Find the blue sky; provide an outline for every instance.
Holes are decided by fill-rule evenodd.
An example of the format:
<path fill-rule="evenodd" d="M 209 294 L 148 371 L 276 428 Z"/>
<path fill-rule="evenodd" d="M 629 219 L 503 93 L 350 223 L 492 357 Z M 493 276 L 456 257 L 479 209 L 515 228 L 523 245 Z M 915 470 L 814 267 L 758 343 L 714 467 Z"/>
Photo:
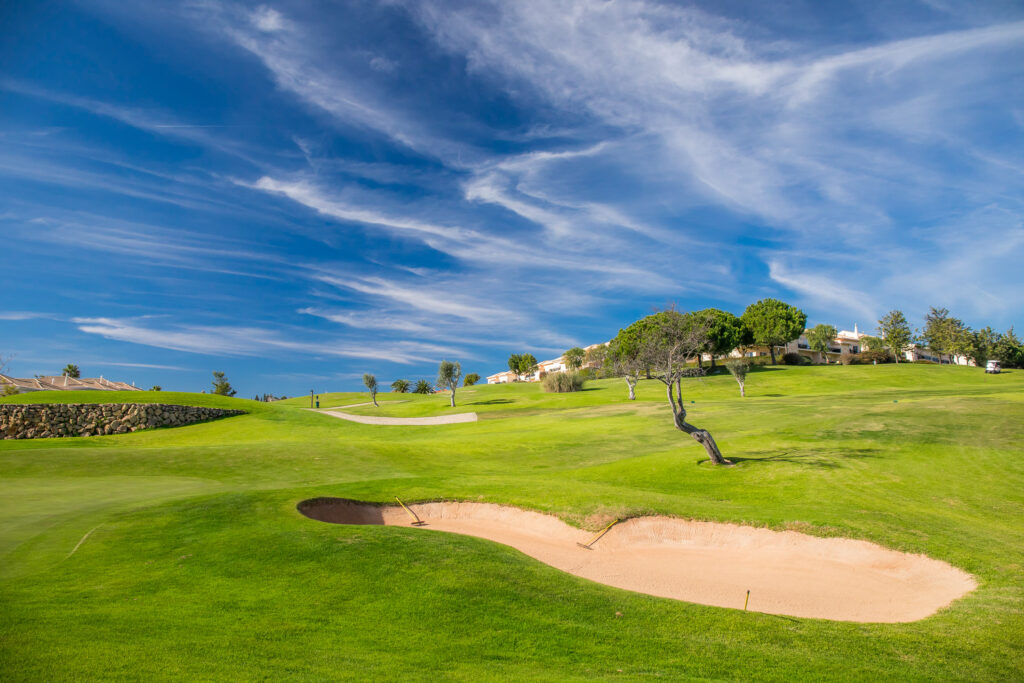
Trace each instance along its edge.
<path fill-rule="evenodd" d="M 208 387 L 211 370 L 224 370 L 242 395 L 356 389 L 365 371 L 381 379 L 432 377 L 442 357 L 484 375 L 500 370 L 511 351 L 551 358 L 570 346 L 605 340 L 634 319 L 672 302 L 683 308 L 719 307 L 738 313 L 755 299 L 772 296 L 800 305 L 814 322 L 869 329 L 889 308 L 902 308 L 917 325 L 930 304 L 947 307 L 973 327 L 1024 325 L 1024 5 L 1018 2 L 717 2 L 704 4 L 624 0 L 441 0 L 249 3 L 212 1 L 131 3 L 98 1 L 4 4 L 0 11 L 0 229 L 3 270 L 0 298 L 0 355 L 14 354 L 11 375 L 51 374 L 73 361 L 87 374 L 195 391 Z"/>

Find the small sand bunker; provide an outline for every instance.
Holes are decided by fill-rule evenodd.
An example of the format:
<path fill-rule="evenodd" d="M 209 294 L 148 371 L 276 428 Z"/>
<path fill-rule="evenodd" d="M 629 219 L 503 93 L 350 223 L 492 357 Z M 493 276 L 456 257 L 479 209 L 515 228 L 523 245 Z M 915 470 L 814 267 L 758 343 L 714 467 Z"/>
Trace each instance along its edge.
<path fill-rule="evenodd" d="M 449 502 L 408 505 L 425 524 L 420 529 L 450 532 L 479 537 L 505 544 L 563 571 L 601 583 L 646 594 L 709 605 L 742 609 L 749 589 L 749 610 L 766 613 L 856 622 L 908 622 L 925 618 L 977 587 L 972 576 L 945 563 L 923 556 L 893 551 L 865 541 L 814 537 L 790 531 L 782 532 L 731 524 L 699 522 L 663 517 L 634 518 L 614 526 L 588 550 L 576 544 L 589 542 L 595 535 L 569 526 L 555 517 L 511 507 L 490 504 Z M 381 506 L 337 498 L 320 498 L 301 502 L 297 509 L 308 518 L 336 524 L 412 526 L 413 518 L 399 506 Z"/>
<path fill-rule="evenodd" d="M 457 424 L 478 421 L 477 413 L 464 413 L 427 417 L 418 417 L 408 418 L 377 416 L 357 415 L 336 410 L 321 410 L 322 413 L 338 418 L 362 424 L 396 426 L 424 426 Z"/>

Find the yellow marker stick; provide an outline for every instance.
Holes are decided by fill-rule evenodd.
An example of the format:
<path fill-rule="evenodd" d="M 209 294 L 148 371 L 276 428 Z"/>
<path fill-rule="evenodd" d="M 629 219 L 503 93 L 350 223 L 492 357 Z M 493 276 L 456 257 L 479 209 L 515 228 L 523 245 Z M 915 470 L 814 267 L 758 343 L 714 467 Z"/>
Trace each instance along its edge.
<path fill-rule="evenodd" d="M 744 605 L 744 611 L 748 610 L 747 609 L 747 606 L 749 602 L 750 592 L 748 588 L 746 595 L 746 597 Z"/>

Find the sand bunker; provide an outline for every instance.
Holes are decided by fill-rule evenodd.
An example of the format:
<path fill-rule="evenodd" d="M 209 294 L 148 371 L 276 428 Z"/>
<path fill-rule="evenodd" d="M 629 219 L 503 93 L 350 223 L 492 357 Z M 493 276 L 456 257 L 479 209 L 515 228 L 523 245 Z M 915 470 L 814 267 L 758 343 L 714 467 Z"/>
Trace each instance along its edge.
<path fill-rule="evenodd" d="M 601 583 L 647 594 L 715 606 L 743 609 L 746 592 L 750 590 L 748 610 L 766 613 L 857 622 L 905 622 L 923 619 L 977 587 L 972 576 L 945 563 L 923 556 L 893 551 L 865 541 L 814 537 L 790 531 L 780 532 L 744 526 L 660 517 L 636 518 L 617 524 L 588 550 L 578 547 L 596 535 L 573 528 L 554 517 L 507 506 L 475 503 L 425 503 L 408 506 L 427 524 L 417 528 L 476 536 L 505 544 L 563 571 Z M 337 498 L 319 498 L 301 502 L 297 509 L 311 519 L 338 524 L 411 526 L 412 518 L 399 506 L 380 506 Z"/>
<path fill-rule="evenodd" d="M 399 426 L 417 426 L 444 425 L 471 422 L 475 422 L 479 419 L 476 413 L 465 413 L 428 417 L 401 418 L 397 417 L 373 416 L 356 415 L 335 410 L 321 410 L 320 412 L 338 418 L 364 424 Z"/>

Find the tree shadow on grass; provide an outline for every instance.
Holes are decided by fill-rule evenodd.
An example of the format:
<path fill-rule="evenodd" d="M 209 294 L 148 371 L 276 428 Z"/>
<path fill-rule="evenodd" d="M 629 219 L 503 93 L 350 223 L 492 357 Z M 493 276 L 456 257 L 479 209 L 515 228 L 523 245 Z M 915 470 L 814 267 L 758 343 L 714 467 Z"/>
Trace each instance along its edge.
<path fill-rule="evenodd" d="M 764 456 L 758 457 L 756 451 L 752 457 L 735 457 L 725 456 L 735 465 L 753 465 L 771 463 L 786 463 L 802 465 L 825 469 L 835 469 L 843 466 L 843 460 L 852 459 L 879 458 L 879 453 L 874 449 L 845 449 L 842 454 L 786 451 L 766 451 Z M 702 459 L 697 461 L 697 465 L 710 465 L 710 459 Z"/>
<path fill-rule="evenodd" d="M 516 402 L 512 399 L 502 398 L 495 399 L 472 402 L 464 405 L 491 405 L 506 404 L 510 404 Z"/>

